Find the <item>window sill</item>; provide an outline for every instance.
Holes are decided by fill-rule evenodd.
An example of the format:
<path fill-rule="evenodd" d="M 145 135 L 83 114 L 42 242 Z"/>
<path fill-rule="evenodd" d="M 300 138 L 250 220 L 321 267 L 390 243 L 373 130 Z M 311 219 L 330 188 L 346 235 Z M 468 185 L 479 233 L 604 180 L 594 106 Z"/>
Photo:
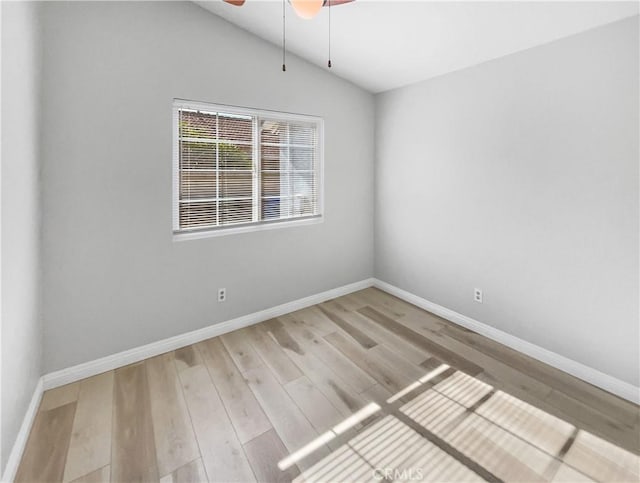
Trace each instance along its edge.
<path fill-rule="evenodd" d="M 322 223 L 325 220 L 323 215 L 313 217 L 273 222 L 249 224 L 248 225 L 224 227 L 204 231 L 194 231 L 190 232 L 186 231 L 173 233 L 173 242 L 201 239 L 237 234 L 292 227 L 303 226 Z"/>

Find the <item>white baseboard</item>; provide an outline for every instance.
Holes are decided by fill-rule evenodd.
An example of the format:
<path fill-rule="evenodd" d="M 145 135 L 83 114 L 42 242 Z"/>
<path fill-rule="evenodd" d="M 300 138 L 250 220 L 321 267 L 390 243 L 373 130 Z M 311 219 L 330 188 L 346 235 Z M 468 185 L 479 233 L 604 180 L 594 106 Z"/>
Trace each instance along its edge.
<path fill-rule="evenodd" d="M 372 286 L 375 279 L 366 279 L 360 281 L 250 314 L 241 317 L 216 324 L 197 330 L 104 357 L 44 375 L 42 379 L 45 390 L 71 383 L 89 377 L 174 350 L 273 318 L 323 302 L 330 299 Z"/>
<path fill-rule="evenodd" d="M 22 455 L 28 439 L 32 426 L 34 422 L 43 392 L 43 377 L 39 378 L 29 405 L 9 456 L 2 478 L 2 482 L 10 483 L 14 481 Z"/>
<path fill-rule="evenodd" d="M 640 388 L 621 380 L 563 356 L 526 341 L 483 323 L 427 300 L 383 281 L 375 279 L 374 286 L 423 309 L 433 313 L 456 324 L 471 330 L 513 349 L 518 351 L 607 391 L 636 404 L 640 404 Z"/>

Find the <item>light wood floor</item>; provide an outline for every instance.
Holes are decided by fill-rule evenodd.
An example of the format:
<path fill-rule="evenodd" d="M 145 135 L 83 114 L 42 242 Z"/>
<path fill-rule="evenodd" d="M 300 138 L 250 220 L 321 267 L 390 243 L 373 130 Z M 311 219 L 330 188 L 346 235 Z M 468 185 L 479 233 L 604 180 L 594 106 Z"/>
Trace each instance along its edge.
<path fill-rule="evenodd" d="M 17 481 L 77 482 L 200 481 L 236 482 L 323 481 L 547 481 L 639 481 L 639 407 L 404 302 L 381 291 L 371 288 L 210 340 L 74 383 L 45 393 L 18 472 Z"/>

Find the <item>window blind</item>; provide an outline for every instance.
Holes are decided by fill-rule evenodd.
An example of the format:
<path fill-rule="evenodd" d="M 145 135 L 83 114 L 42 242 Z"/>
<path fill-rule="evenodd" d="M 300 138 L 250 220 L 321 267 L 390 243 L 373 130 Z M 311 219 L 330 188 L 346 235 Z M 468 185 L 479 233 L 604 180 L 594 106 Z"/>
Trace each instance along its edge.
<path fill-rule="evenodd" d="M 232 226 L 267 223 L 320 216 L 320 121 L 316 118 L 246 110 L 207 109 L 202 106 L 182 105 L 175 107 L 177 151 L 176 176 L 177 194 L 174 198 L 174 232 L 214 230 Z"/>
<path fill-rule="evenodd" d="M 261 184 L 261 219 L 279 219 L 315 215 L 318 210 L 317 202 L 316 159 L 317 132 L 314 124 L 270 119 L 260 119 Z"/>

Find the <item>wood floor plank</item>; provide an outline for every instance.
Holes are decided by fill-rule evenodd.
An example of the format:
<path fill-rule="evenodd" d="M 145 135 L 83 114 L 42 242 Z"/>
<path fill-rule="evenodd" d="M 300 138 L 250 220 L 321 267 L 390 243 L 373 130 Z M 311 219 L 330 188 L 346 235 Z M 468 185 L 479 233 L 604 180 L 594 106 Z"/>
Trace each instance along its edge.
<path fill-rule="evenodd" d="M 399 353 L 415 364 L 420 364 L 427 359 L 431 357 L 430 353 L 409 343 L 405 340 L 368 319 L 355 311 L 350 311 L 340 303 L 342 301 L 335 300 L 327 303 L 347 321 L 354 326 L 367 333 L 380 344 L 382 344 Z"/>
<path fill-rule="evenodd" d="M 388 365 L 408 377 L 416 381 L 425 375 L 427 371 L 405 359 L 402 355 L 395 352 L 383 345 L 372 348 L 369 352 L 373 357 L 376 357 L 383 361 Z"/>
<path fill-rule="evenodd" d="M 379 293 L 373 288 L 369 288 L 350 294 L 352 298 L 358 301 L 365 306 L 371 306 L 387 314 L 392 318 L 401 317 L 411 313 L 413 309 L 418 309 L 415 307 L 411 306 L 400 300 L 390 299 L 386 297 L 384 292 Z"/>
<path fill-rule="evenodd" d="M 551 387 L 541 399 L 537 394 L 517 384 L 513 381 L 507 381 L 508 377 L 483 372 L 475 377 L 477 378 L 530 404 L 581 429 L 591 432 L 604 439 L 631 452 L 639 454 L 637 446 L 637 432 L 621 427 L 619 423 L 592 409 L 587 409 L 589 404 L 583 404 L 570 398 L 563 393 L 554 393 L 552 405 L 548 399 L 553 391 Z M 596 415 L 592 419 L 591 414 Z"/>
<path fill-rule="evenodd" d="M 592 483 L 595 481 L 583 474 L 575 470 L 566 464 L 562 464 L 559 468 L 554 477 L 551 481 L 561 483 Z"/>
<path fill-rule="evenodd" d="M 114 481 L 138 481 L 142 482 L 159 480 L 156 456 L 150 398 L 146 374 L 146 368 L 144 363 L 138 363 L 115 370 L 114 383 L 114 404 L 113 423 L 111 476 Z"/>
<path fill-rule="evenodd" d="M 353 292 L 349 294 L 345 295 L 332 299 L 327 302 L 332 303 L 336 302 L 349 311 L 354 312 L 366 305 L 370 305 L 367 302 L 361 301 L 354 297 L 353 296 Z"/>
<path fill-rule="evenodd" d="M 500 478 L 504 481 L 544 481 L 544 472 L 554 457 L 544 452 L 497 426 L 492 424 L 477 416 L 472 414 L 451 432 L 443 435 L 446 440 L 466 455 Z"/>
<path fill-rule="evenodd" d="M 177 372 L 180 372 L 185 369 L 195 366 L 199 364 L 203 364 L 201 357 L 194 345 L 191 345 L 178 349 L 174 351 L 174 360 Z"/>
<path fill-rule="evenodd" d="M 370 302 L 366 305 L 373 305 L 375 307 L 379 307 L 384 311 L 394 312 L 402 317 L 417 318 L 421 320 L 426 319 L 434 323 L 438 322 L 447 325 L 456 325 L 451 322 L 435 314 L 426 311 L 404 300 L 386 292 L 376 287 L 370 287 L 358 293 Z"/>
<path fill-rule="evenodd" d="M 433 370 L 437 368 L 444 363 L 435 357 L 433 357 L 423 361 L 420 365 L 420 367 L 429 371 Z"/>
<path fill-rule="evenodd" d="M 548 453 L 554 455 L 559 454 L 561 450 L 575 430 L 574 426 L 567 422 L 505 393 L 501 392 L 495 394 L 480 407 L 475 412 Z"/>
<path fill-rule="evenodd" d="M 174 361 L 174 353 L 172 352 L 145 360 L 149 388 L 157 461 L 160 476 L 164 476 L 173 472 L 179 468 L 199 457 L 199 452 L 186 404 Z"/>
<path fill-rule="evenodd" d="M 33 483 L 62 481 L 65 462 L 71 436 L 73 421 L 76 409 L 76 401 L 63 405 L 57 406 L 52 409 L 38 412 L 16 475 L 15 482 Z"/>
<path fill-rule="evenodd" d="M 200 483 L 207 482 L 207 476 L 201 459 L 199 458 L 179 468 L 172 473 L 167 475 L 160 479 L 160 483 Z"/>
<path fill-rule="evenodd" d="M 640 412 L 640 407 L 584 382 L 570 375 L 527 356 L 521 353 L 473 332 L 457 330 L 453 327 L 447 326 L 442 329 L 443 333 L 478 350 L 502 361 L 514 368 L 561 392 L 580 401 L 588 400 L 591 407 L 605 413 L 625 424 L 631 426 L 637 423 Z"/>
<path fill-rule="evenodd" d="M 340 315 L 337 311 L 333 309 L 331 305 L 323 303 L 318 305 L 319 310 L 333 322 L 346 332 L 364 348 L 369 349 L 376 346 L 377 342 L 357 327 L 351 324 L 343 318 Z"/>
<path fill-rule="evenodd" d="M 580 431 L 564 459 L 566 463 L 597 481 L 636 482 L 640 481 L 640 460 L 637 455 L 628 452 L 616 445 L 607 442 L 585 431 Z"/>
<path fill-rule="evenodd" d="M 71 483 L 110 483 L 110 464 L 103 467 L 90 473 L 80 477 L 72 481 Z"/>
<path fill-rule="evenodd" d="M 268 331 L 300 369 L 344 416 L 348 416 L 365 405 L 364 401 L 344 380 L 314 354 L 303 349 L 287 330 L 280 320 L 275 319 L 269 322 Z"/>
<path fill-rule="evenodd" d="M 337 331 L 348 335 L 348 332 L 337 324 L 321 310 L 319 305 L 315 305 L 280 317 L 280 319 L 285 318 L 298 324 L 303 326 L 317 336 L 321 337 Z"/>
<path fill-rule="evenodd" d="M 270 429 L 272 426 L 254 395 L 248 386 L 243 376 L 235 365 L 222 343 L 217 337 L 200 343 L 196 345 L 227 411 L 241 443 L 248 441 Z"/>
<path fill-rule="evenodd" d="M 558 417 L 569 420 L 575 424 L 577 420 L 572 416 L 545 402 L 552 390 L 549 386 L 494 358 L 440 332 L 435 331 L 427 324 L 408 322 L 402 317 L 398 322 L 410 329 L 423 335 L 427 339 L 466 360 L 478 367 L 482 368 L 483 372 L 476 374 L 478 378 L 527 402 L 548 411 Z M 465 372 L 472 374 L 473 367 L 469 367 Z M 606 426 L 600 428 L 607 430 Z"/>
<path fill-rule="evenodd" d="M 250 343 L 247 329 L 241 329 L 225 334 L 220 337 L 228 352 L 235 364 L 242 373 L 262 365 L 262 361 Z"/>
<path fill-rule="evenodd" d="M 281 347 L 266 333 L 261 325 L 249 327 L 247 331 L 250 341 L 256 351 L 265 363 L 272 371 L 281 384 L 285 384 L 302 376 L 302 374 L 299 369 L 283 351 Z"/>
<path fill-rule="evenodd" d="M 419 333 L 385 315 L 372 307 L 367 306 L 358 310 L 358 312 L 387 329 L 395 333 L 414 345 L 425 350 L 434 356 L 442 360 L 450 365 L 471 375 L 474 375 L 482 372 L 482 368 L 457 354 L 434 342 L 424 337 Z"/>
<path fill-rule="evenodd" d="M 548 386 L 508 365 L 448 336 L 434 330 L 427 324 L 409 323 L 402 317 L 398 323 L 423 336 L 423 340 L 429 341 L 437 346 L 446 349 L 441 355 L 456 354 L 461 362 L 456 364 L 452 358 L 443 361 L 464 372 L 477 376 L 487 383 L 492 383 L 512 394 L 534 404 L 545 399 L 552 390 Z M 481 368 L 482 372 L 476 373 Z"/>
<path fill-rule="evenodd" d="M 211 481 L 237 482 L 244 482 L 255 481 L 255 477 L 221 399 L 216 390 L 207 370 L 204 366 L 195 366 L 180 373 L 179 377 L 181 381 L 190 415 L 197 435 L 197 439 L 206 473 Z"/>
<path fill-rule="evenodd" d="M 357 393 L 364 391 L 376 384 L 376 381 L 363 371 L 347 357 L 327 343 L 323 338 L 309 329 L 304 321 L 286 316 L 278 318 L 296 341 L 308 352 L 313 354 L 336 373 L 346 383 Z"/>
<path fill-rule="evenodd" d="M 394 394 L 402 390 L 414 382 L 412 378 L 398 372 L 370 354 L 346 336 L 337 332 L 324 337 L 326 340 L 348 357 L 363 370 L 389 391 Z"/>
<path fill-rule="evenodd" d="M 434 448 L 431 444 L 417 433 L 393 417 L 389 416 L 380 421 L 368 431 L 364 431 L 350 441 L 349 446 L 371 464 L 373 468 L 392 468 L 400 471 L 409 469 L 405 465 L 419 455 L 423 453 L 425 448 Z"/>
<path fill-rule="evenodd" d="M 566 413 L 569 412 L 577 419 L 582 422 L 582 426 L 588 428 L 590 431 L 603 438 L 615 441 L 617 445 L 637 454 L 640 454 L 640 433 L 626 426 L 609 416 L 581 402 L 574 399 L 559 391 L 552 390 L 544 401 Z"/>
<path fill-rule="evenodd" d="M 321 336 L 323 336 L 333 332 L 340 328 L 331 321 L 331 320 L 324 316 L 316 306 L 312 306 L 304 309 L 287 314 L 289 317 L 303 321 L 312 328 L 314 332 Z"/>
<path fill-rule="evenodd" d="M 77 401 L 80 382 L 76 382 L 48 390 L 44 392 L 40 405 L 39 411 L 45 411 Z"/>
<path fill-rule="evenodd" d="M 80 382 L 78 398 L 72 433 L 67 456 L 63 481 L 72 481 L 108 466 L 111 460 L 111 435 L 112 421 L 114 372 L 110 371 L 105 373 L 85 379 Z"/>
<path fill-rule="evenodd" d="M 490 377 L 495 381 L 499 381 L 499 385 L 506 390 L 510 388 L 516 388 L 518 393 L 524 397 L 528 401 L 526 394 L 530 395 L 532 400 L 540 401 L 545 399 L 551 390 L 548 386 L 535 379 L 530 377 L 502 362 L 474 349 L 447 336 L 439 333 L 434 334 L 428 331 L 428 335 L 434 342 L 452 352 L 456 353 L 465 360 L 469 361 L 477 367 L 482 368 L 482 372 L 474 375 L 470 370 L 462 371 L 468 374 L 480 377 L 480 373 Z M 450 364 L 458 369 L 454 364 Z"/>
<path fill-rule="evenodd" d="M 290 482 L 299 475 L 299 470 L 295 464 L 284 471 L 278 468 L 278 462 L 285 458 L 289 453 L 274 429 L 268 431 L 248 442 L 243 446 L 258 481 L 272 483 L 286 483 Z"/>
<path fill-rule="evenodd" d="M 318 434 L 311 424 L 273 375 L 266 367 L 262 366 L 247 372 L 246 375 L 249 385 L 272 423 L 274 428 L 289 451 L 294 452 L 299 450 L 316 439 Z M 320 445 L 307 457 L 307 461 L 314 459 L 316 460 L 326 456 L 329 452 L 326 446 Z M 304 464 L 304 460 L 296 463 Z"/>
<path fill-rule="evenodd" d="M 393 396 L 393 395 L 390 391 L 380 384 L 377 384 L 360 395 L 368 402 L 366 403 L 372 402 L 379 403 L 377 404 L 383 403 Z"/>
<path fill-rule="evenodd" d="M 284 385 L 286 391 L 317 431 L 320 434 L 324 433 L 343 420 L 344 416 L 339 412 L 323 394 L 305 375 Z"/>
<path fill-rule="evenodd" d="M 355 483 L 372 482 L 372 469 L 370 465 L 353 450 L 349 446 L 345 445 L 312 467 L 307 469 L 293 481 L 294 483 L 313 482 L 323 483 L 328 482 Z M 343 474 L 346 472 L 350 473 L 348 477 Z M 343 476 L 337 480 L 336 476 Z"/>
<path fill-rule="evenodd" d="M 392 295 L 378 289 L 374 287 L 352 294 L 367 305 L 372 307 L 391 318 L 395 320 L 399 319 L 404 321 L 408 324 L 421 324 L 437 332 L 447 326 L 452 326 L 457 327 L 461 330 L 467 330 L 448 321 L 436 315 L 426 311 Z"/>

